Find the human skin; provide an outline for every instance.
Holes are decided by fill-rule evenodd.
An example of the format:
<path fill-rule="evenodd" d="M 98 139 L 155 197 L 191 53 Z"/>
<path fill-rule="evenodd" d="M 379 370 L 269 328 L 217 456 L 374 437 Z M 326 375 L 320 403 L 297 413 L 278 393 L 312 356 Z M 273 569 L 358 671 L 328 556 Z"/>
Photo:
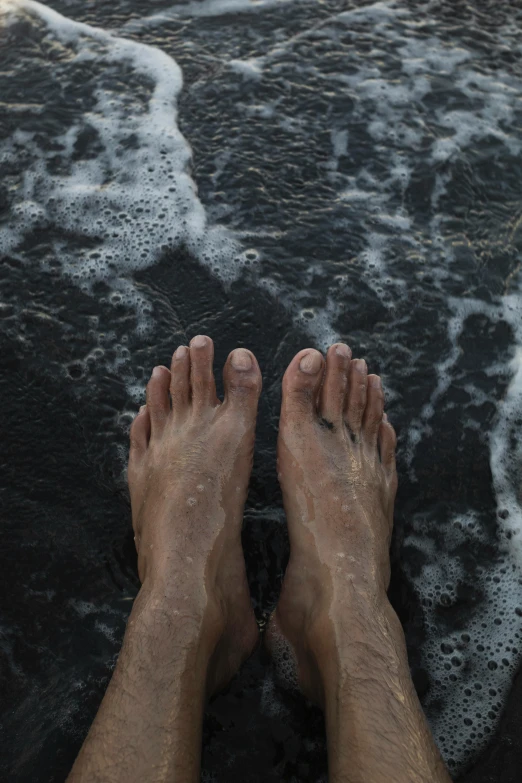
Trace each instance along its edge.
<path fill-rule="evenodd" d="M 304 692 L 325 710 L 328 749 L 329 779 L 332 783 L 444 783 L 451 781 L 431 734 L 413 686 L 402 627 L 386 596 L 390 574 L 389 552 L 397 478 L 395 462 L 396 435 L 384 412 L 384 397 L 380 377 L 368 374 L 365 361 L 351 359 L 351 350 L 344 343 L 330 347 L 325 361 L 319 352 L 307 348 L 293 359 L 284 377 L 278 448 L 278 467 L 289 531 L 291 553 L 278 606 L 269 626 L 267 641 L 277 666 L 283 658 L 293 660 L 296 680 Z"/>
<path fill-rule="evenodd" d="M 117 666 L 98 713 L 68 780 L 113 783 L 193 781 L 199 780 L 203 712 L 206 699 L 229 680 L 256 645 L 259 635 L 250 602 L 240 541 L 241 522 L 252 463 L 255 419 L 262 378 L 255 357 L 243 348 L 232 353 L 224 368 L 225 401 L 217 400 L 212 370 L 213 348 L 211 339 L 200 336 L 175 352 L 170 370 L 156 367 L 147 388 L 147 401 L 132 425 L 129 482 L 141 588 L 132 610 Z M 279 604 L 268 629 L 267 640 L 276 662 L 284 656 L 294 659 L 296 679 L 303 691 L 325 709 L 330 780 L 352 783 L 447 783 L 450 779 L 432 738 L 412 684 L 401 626 L 386 596 L 390 570 L 388 553 L 397 480 L 395 465 L 395 433 L 383 413 L 384 398 L 379 377 L 368 374 L 363 360 L 352 361 L 348 346 L 332 345 L 325 359 L 311 348 L 297 354 L 285 374 L 278 449 L 278 468 L 289 528 L 291 555 Z"/>
<path fill-rule="evenodd" d="M 251 605 L 240 538 L 243 512 L 252 464 L 257 404 L 261 386 L 261 374 L 255 357 L 246 349 L 238 349 L 229 356 L 224 369 L 225 402 L 218 401 L 212 369 L 213 343 L 207 336 L 194 337 L 189 348 L 181 346 L 173 356 L 171 368 L 156 367 L 148 384 L 146 403 L 132 425 L 128 475 L 139 572 L 142 585 L 131 612 L 118 662 L 98 713 L 68 779 L 68 783 L 153 783 L 199 781 L 203 711 L 206 699 L 229 680 L 258 643 L 258 629 Z"/>

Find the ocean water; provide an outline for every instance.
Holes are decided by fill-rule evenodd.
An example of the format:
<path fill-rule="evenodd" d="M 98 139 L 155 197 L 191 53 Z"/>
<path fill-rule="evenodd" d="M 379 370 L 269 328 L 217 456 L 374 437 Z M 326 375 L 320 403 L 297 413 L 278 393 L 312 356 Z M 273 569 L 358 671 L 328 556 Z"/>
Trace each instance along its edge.
<path fill-rule="evenodd" d="M 388 415 L 398 431 L 400 488 L 396 509 L 391 597 L 404 624 L 414 680 L 440 749 L 455 776 L 471 781 L 519 780 L 522 760 L 516 677 L 522 654 L 522 279 L 522 7 L 519 2 L 353 2 L 302 0 L 203 0 L 171 5 L 167 2 L 0 0 L 0 240 L 2 401 L 4 416 L 0 642 L 3 750 L 0 765 L 5 781 L 63 781 L 96 711 L 116 659 L 130 605 L 138 588 L 125 477 L 128 429 L 154 363 L 168 363 L 174 347 L 202 331 L 215 338 L 217 369 L 233 346 L 246 345 L 257 353 L 265 378 L 255 465 L 243 536 L 253 601 L 261 623 L 275 604 L 288 549 L 274 460 L 282 373 L 296 349 L 344 340 L 384 378 Z M 207 711 L 203 779 L 317 781 L 325 779 L 324 729 L 319 711 L 277 686 L 261 651 Z"/>

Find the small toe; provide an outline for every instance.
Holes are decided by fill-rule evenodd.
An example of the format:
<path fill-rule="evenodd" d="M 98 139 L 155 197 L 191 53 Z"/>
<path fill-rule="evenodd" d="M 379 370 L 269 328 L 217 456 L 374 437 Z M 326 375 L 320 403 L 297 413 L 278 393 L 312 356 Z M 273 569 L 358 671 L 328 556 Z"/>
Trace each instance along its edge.
<path fill-rule="evenodd" d="M 169 390 L 171 378 L 171 373 L 165 366 L 156 366 L 153 370 L 152 375 L 147 386 L 146 395 L 147 409 L 150 417 L 152 434 L 163 427 L 166 420 L 170 412 L 170 405 Z"/>
<path fill-rule="evenodd" d="M 384 410 L 384 396 L 381 379 L 378 375 L 368 374 L 367 400 L 363 420 L 363 431 L 365 439 L 374 447 L 377 443 L 377 438 Z"/>
<path fill-rule="evenodd" d="M 286 371 L 283 380 L 282 413 L 286 416 L 302 415 L 311 418 L 317 416 L 318 396 L 324 372 L 324 359 L 319 351 L 312 349 L 304 349 L 297 354 L 291 362 Z"/>
<path fill-rule="evenodd" d="M 347 345 L 339 343 L 331 346 L 327 352 L 326 361 L 326 367 L 323 384 L 321 389 L 319 403 L 319 414 L 325 421 L 337 425 L 343 420 L 345 399 L 347 391 L 351 356 L 351 350 Z"/>
<path fill-rule="evenodd" d="M 201 409 L 208 406 L 215 407 L 219 402 L 217 398 L 213 369 L 214 347 L 213 342 L 208 336 L 200 335 L 192 339 L 190 345 L 190 372 L 191 394 L 192 405 L 196 409 Z"/>
<path fill-rule="evenodd" d="M 345 404 L 345 420 L 352 436 L 359 440 L 367 398 L 367 391 L 368 379 L 366 362 L 361 359 L 355 359 L 351 361 L 349 380 L 349 386 Z"/>
<path fill-rule="evenodd" d="M 391 476 L 396 472 L 396 451 L 397 437 L 394 429 L 387 419 L 385 414 L 379 427 L 378 434 L 378 443 L 381 462 L 388 475 Z"/>
<path fill-rule="evenodd" d="M 189 349 L 185 346 L 179 346 L 173 355 L 171 365 L 171 371 L 170 392 L 173 412 L 180 412 L 188 408 L 190 401 L 190 354 Z"/>
<path fill-rule="evenodd" d="M 148 446 L 151 429 L 151 423 L 149 414 L 146 405 L 142 405 L 132 424 L 129 432 L 130 440 L 130 453 L 131 459 L 145 452 Z"/>
<path fill-rule="evenodd" d="M 261 373 L 256 358 L 248 349 L 238 348 L 231 352 L 228 358 L 223 371 L 225 398 L 223 403 L 228 407 L 242 408 L 248 410 L 255 416 L 262 385 Z"/>

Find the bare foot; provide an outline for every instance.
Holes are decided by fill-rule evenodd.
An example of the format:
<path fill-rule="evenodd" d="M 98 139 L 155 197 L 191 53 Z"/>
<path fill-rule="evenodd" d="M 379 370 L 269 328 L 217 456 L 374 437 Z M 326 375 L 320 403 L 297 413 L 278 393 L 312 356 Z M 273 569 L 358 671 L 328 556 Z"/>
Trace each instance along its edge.
<path fill-rule="evenodd" d="M 351 351 L 346 345 L 338 344 L 329 349 L 326 362 L 318 351 L 307 349 L 298 353 L 285 372 L 278 449 L 278 467 L 289 531 L 291 554 L 278 606 L 269 626 L 267 642 L 280 666 L 289 668 L 283 659 L 294 658 L 299 684 L 308 696 L 318 703 L 324 703 L 324 663 L 339 655 L 339 627 L 349 622 L 348 596 L 363 594 L 371 599 L 386 593 L 390 572 L 388 552 L 393 522 L 393 507 L 397 484 L 395 461 L 396 436 L 393 428 L 383 416 L 384 397 L 379 376 L 368 374 L 364 360 L 351 360 Z"/>
<path fill-rule="evenodd" d="M 245 349 L 237 349 L 230 354 L 224 368 L 225 398 L 223 404 L 217 399 L 213 371 L 213 344 L 209 337 L 199 336 L 191 340 L 190 349 L 180 346 L 174 354 L 170 371 L 165 367 L 155 367 L 147 388 L 147 400 L 132 425 L 128 475 L 140 579 L 151 595 L 162 597 L 162 607 L 172 605 L 173 619 L 197 629 L 211 662 L 207 691 L 212 692 L 226 683 L 252 651 L 258 641 L 258 629 L 251 605 L 241 544 L 241 525 L 252 464 L 257 406 L 261 385 L 261 375 L 255 356 Z"/>

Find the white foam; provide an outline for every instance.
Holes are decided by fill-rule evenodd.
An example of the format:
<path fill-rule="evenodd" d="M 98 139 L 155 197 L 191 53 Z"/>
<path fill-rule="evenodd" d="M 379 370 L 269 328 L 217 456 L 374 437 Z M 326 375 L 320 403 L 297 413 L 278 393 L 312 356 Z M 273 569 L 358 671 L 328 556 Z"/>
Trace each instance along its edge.
<path fill-rule="evenodd" d="M 90 602 L 71 599 L 69 603 L 76 611 L 80 616 L 80 617 L 84 618 L 89 615 L 98 613 L 100 608 Z"/>
<path fill-rule="evenodd" d="M 189 172 L 191 149 L 177 127 L 177 98 L 182 87 L 182 71 L 173 59 L 160 50 L 72 20 L 32 0 L 5 0 L 2 9 L 11 19 L 24 13 L 45 23 L 47 35 L 67 49 L 67 63 L 104 64 L 115 73 L 114 88 L 108 88 L 106 74 L 100 69 L 99 81 L 93 85 L 95 107 L 77 117 L 65 133 L 53 139 L 69 165 L 65 176 L 49 172 L 49 163 L 55 153 L 42 149 L 35 134 L 17 131 L 0 144 L 0 159 L 16 161 L 20 145 L 30 155 L 31 163 L 27 166 L 12 208 L 10 225 L 0 227 L 0 252 L 16 256 L 19 245 L 36 229 L 52 228 L 63 236 L 70 233 L 83 238 L 85 248 L 79 252 L 63 238 L 52 242 L 53 255 L 60 263 L 63 274 L 88 294 L 99 281 L 108 285 L 111 291 L 106 301 L 115 305 L 123 304 L 136 310 L 138 332 L 146 334 L 152 324 L 152 304 L 133 280 L 134 273 L 154 265 L 166 252 L 185 247 L 227 286 L 259 257 L 255 248 L 242 249 L 239 236 L 220 226 L 210 225 Z M 339 338 L 329 319 L 336 309 L 332 303 L 309 319 L 303 317 L 288 291 L 280 298 L 322 348 Z M 74 160 L 75 147 L 85 129 L 95 130 L 101 151 L 95 158 Z M 231 61 L 231 67 L 245 75 L 258 79 L 262 66 L 254 59 L 247 61 Z M 129 389 L 138 400 L 143 396 L 144 383 L 128 378 Z M 135 88 L 135 78 L 145 78 L 151 85 L 144 99 Z M 295 118 L 281 117 L 279 123 L 293 133 Z M 207 11 L 220 12 L 226 5 L 209 3 Z M 277 294 L 276 281 L 265 281 L 264 287 Z M 264 3 L 245 4 L 245 8 L 264 8 Z M 110 369 L 121 369 L 123 361 Z"/>
<path fill-rule="evenodd" d="M 49 173 L 49 161 L 53 154 L 43 150 L 34 134 L 16 132 L 0 144 L 0 155 L 4 160 L 15 157 L 17 145 L 23 144 L 32 159 L 24 174 L 22 187 L 11 212 L 10 226 L 0 228 L 0 252 L 14 254 L 24 238 L 36 228 L 52 227 L 64 234 L 73 233 L 83 238 L 85 246 L 81 252 L 73 251 L 64 239 L 53 241 L 53 251 L 65 274 L 85 291 L 90 291 L 95 282 L 103 281 L 111 287 L 110 302 L 128 304 L 136 309 L 142 332 L 150 325 L 151 304 L 133 283 L 132 274 L 155 264 L 164 252 L 185 246 L 226 284 L 236 278 L 244 264 L 239 243 L 223 228 L 209 226 L 194 183 L 188 172 L 192 151 L 177 127 L 176 100 L 183 84 L 179 66 L 161 50 L 114 36 L 107 32 L 65 18 L 51 9 L 30 0 L 9 1 L 6 5 L 7 10 L 35 15 L 46 24 L 48 35 L 68 50 L 69 63 L 105 63 L 107 69 L 130 69 L 131 73 L 114 80 L 114 89 L 106 87 L 101 70 L 99 82 L 94 86 L 95 107 L 78 117 L 66 132 L 53 140 L 64 149 L 62 154 L 70 164 L 66 176 Z M 81 134 L 87 128 L 96 131 L 101 151 L 95 158 L 74 160 L 73 154 Z M 145 78 L 151 85 L 145 100 L 133 95 L 133 80 Z"/>
<path fill-rule="evenodd" d="M 96 620 L 94 625 L 95 629 L 103 634 L 108 640 L 114 644 L 115 644 L 119 641 L 116 637 L 115 629 L 100 621 Z"/>
<path fill-rule="evenodd" d="M 262 64 L 259 58 L 252 58 L 245 60 L 232 60 L 228 63 L 230 68 L 240 74 L 245 78 L 260 81 L 262 74 Z"/>
<path fill-rule="evenodd" d="M 333 153 L 326 167 L 328 179 L 337 186 L 339 200 L 360 210 L 360 202 L 367 202 L 369 211 L 389 230 L 378 240 L 375 231 L 365 231 L 366 247 L 360 250 L 358 260 L 365 271 L 369 286 L 390 310 L 409 294 L 408 280 L 394 270 L 396 253 L 391 251 L 393 242 L 399 241 L 410 247 L 413 264 L 430 262 L 430 272 L 439 287 L 444 285 L 453 256 L 452 243 L 444 239 L 444 222 L 448 217 L 436 211 L 438 203 L 453 175 L 452 171 L 434 171 L 436 183 L 431 196 L 433 209 L 428 229 L 419 227 L 404 202 L 404 195 L 414 173 L 410 152 L 423 150 L 423 158 L 431 161 L 433 167 L 459 160 L 484 139 L 495 139 L 512 153 L 520 149 L 518 139 L 506 132 L 505 125 L 512 123 L 521 85 L 519 79 L 501 68 L 490 74 L 481 65 L 480 58 L 470 45 L 456 45 L 438 33 L 435 19 L 420 28 L 416 14 L 398 2 L 377 2 L 329 16 L 308 28 L 285 36 L 282 31 L 277 40 L 254 57 L 228 62 L 229 68 L 257 82 L 277 77 L 291 78 L 292 69 L 301 79 L 309 73 L 321 79 L 326 88 L 357 97 L 345 129 L 337 123 L 330 131 Z M 339 173 L 339 159 L 346 154 L 350 126 L 364 123 L 374 142 L 391 146 L 387 170 L 377 179 L 367 174 L 364 160 L 357 175 Z M 376 57 L 361 56 L 357 46 L 347 53 L 346 70 L 322 73 L 315 63 L 304 59 L 298 47 L 304 43 L 313 44 L 316 39 L 332 40 L 332 47 L 338 47 L 340 35 L 352 37 L 354 43 L 364 35 L 372 42 Z M 153 24 L 178 15 L 219 14 L 230 8 L 254 11 L 269 8 L 271 4 L 234 0 L 233 6 L 226 0 L 208 0 L 173 7 L 159 15 L 130 23 Z M 243 107 L 245 113 L 278 125 L 289 133 L 305 135 L 306 121 L 298 114 L 289 116 L 276 100 L 267 105 L 259 102 L 253 87 L 252 100 Z M 451 77 L 451 84 L 474 103 L 475 111 L 456 110 L 440 95 L 439 103 L 423 104 L 431 91 L 433 80 Z M 326 311 L 323 318 L 308 319 L 307 330 L 320 343 L 326 334 L 337 336 L 332 320 L 326 325 Z M 273 281 L 263 281 L 266 288 L 281 295 L 281 299 L 301 320 L 298 300 Z M 392 53 L 399 69 L 390 78 L 389 59 L 384 54 Z M 342 293 L 332 285 L 330 300 Z M 504 33 L 500 29 L 497 34 L 500 42 Z M 321 323 L 320 332 L 315 332 L 315 325 Z"/>
<path fill-rule="evenodd" d="M 96 605 L 87 601 L 74 599 L 70 599 L 68 603 L 78 614 L 82 619 L 90 615 L 105 614 L 117 615 L 119 612 L 108 604 Z"/>
<path fill-rule="evenodd" d="M 295 690 L 299 688 L 299 679 L 297 659 L 293 648 L 285 637 L 277 630 L 271 627 L 270 634 L 270 649 L 274 670 L 278 683 L 283 687 L 290 690 Z M 265 680 L 265 686 L 269 689 L 270 680 Z M 264 695 L 268 696 L 267 691 Z"/>
<path fill-rule="evenodd" d="M 431 673 L 432 685 L 427 704 L 428 710 L 441 699 L 445 710 L 432 712 L 432 727 L 446 758 L 451 758 L 459 765 L 471 749 L 484 743 L 496 727 L 502 705 L 508 692 L 522 655 L 522 586 L 522 511 L 519 492 L 522 481 L 522 442 L 519 424 L 522 407 L 522 280 L 517 290 L 491 306 L 478 300 L 450 299 L 455 314 L 448 324 L 448 336 L 452 347 L 447 359 L 437 366 L 438 382 L 420 420 L 413 423 L 408 433 L 410 458 L 420 442 L 431 435 L 429 421 L 434 414 L 436 404 L 451 385 L 455 366 L 460 353 L 458 342 L 468 316 L 480 314 L 495 322 L 501 320 L 511 325 L 515 340 L 513 359 L 507 368 L 496 362 L 485 370 L 488 374 L 503 374 L 511 378 L 504 400 L 496 400 L 467 384 L 475 405 L 488 401 L 497 404 L 496 422 L 489 436 L 490 462 L 497 507 L 498 542 L 496 556 L 487 569 L 477 576 L 472 588 L 481 598 L 477 606 L 471 604 L 459 630 L 442 636 L 436 609 L 443 593 L 448 603 L 455 600 L 458 587 L 466 581 L 460 551 L 473 545 L 484 546 L 486 538 L 478 523 L 477 513 L 471 510 L 465 515 L 456 515 L 444 529 L 444 553 L 432 544 L 440 534 L 439 522 L 420 514 L 413 522 L 414 533 L 406 541 L 406 545 L 413 545 L 426 555 L 427 562 L 411 580 L 423 601 L 428 634 L 422 653 L 424 663 Z"/>
<path fill-rule="evenodd" d="M 378 2 L 371 4 L 356 8 L 340 13 L 337 18 L 346 25 L 351 25 L 362 22 L 373 25 L 393 22 L 398 17 L 409 15 L 407 9 L 400 8 L 396 2 Z"/>
<path fill-rule="evenodd" d="M 458 588 L 466 582 L 458 547 L 469 547 L 472 541 L 486 543 L 473 511 L 465 515 L 456 515 L 444 529 L 445 553 L 429 547 L 429 522 L 421 515 L 413 522 L 417 532 L 406 543 L 417 546 L 430 560 L 412 580 L 423 602 L 428 635 L 422 650 L 422 658 L 431 675 L 431 687 L 426 704 L 436 739 L 446 759 L 453 759 L 458 765 L 472 748 L 484 743 L 494 730 L 499 716 L 498 705 L 503 703 L 518 665 L 522 648 L 522 621 L 516 612 L 520 602 L 520 565 L 507 551 L 501 561 L 491 563 L 486 572 L 477 576 L 473 587 L 475 596 L 482 595 L 478 608 L 471 606 L 460 629 L 444 634 L 438 619 L 441 605 L 447 607 L 456 602 Z M 445 706 L 440 713 L 436 707 L 438 699 Z"/>
<path fill-rule="evenodd" d="M 346 156 L 348 152 L 348 148 L 349 134 L 347 130 L 332 129 L 330 134 L 333 151 L 333 158 L 329 166 L 334 170 L 338 169 L 339 159 Z"/>
<path fill-rule="evenodd" d="M 490 459 L 497 504 L 504 531 L 509 542 L 509 549 L 514 559 L 522 566 L 522 439 L 520 435 L 520 423 L 522 408 L 522 291 L 502 297 L 502 315 L 504 320 L 511 325 L 516 338 L 516 345 L 509 369 L 512 373 L 511 380 L 504 398 L 499 402 L 497 422 L 490 436 Z"/>
<path fill-rule="evenodd" d="M 292 78 L 292 67 L 301 79 L 310 65 L 297 46 L 321 36 L 334 47 L 340 34 L 354 41 L 367 35 L 377 56 L 363 57 L 356 46 L 346 49 L 346 71 L 309 70 L 326 88 L 354 101 L 345 128 L 338 116 L 326 130 L 325 175 L 335 187 L 334 203 L 361 226 L 357 251 L 346 250 L 363 271 L 369 286 L 390 310 L 386 350 L 394 350 L 393 305 L 406 316 L 416 292 L 416 275 L 429 271 L 434 291 L 451 310 L 447 321 L 448 353 L 435 367 L 437 377 L 432 394 L 413 419 L 405 443 L 413 481 L 415 456 L 433 435 L 433 418 L 455 376 L 466 318 L 475 314 L 510 324 L 514 335 L 513 359 L 508 367 L 499 360 L 483 371 L 511 379 L 504 401 L 482 393 L 475 400 L 497 404 L 498 416 L 489 437 L 492 477 L 498 506 L 499 560 L 476 584 L 485 593 L 480 608 L 470 614 L 458 632 L 471 638 L 466 642 L 452 634 L 444 637 L 433 606 L 424 605 L 429 633 L 423 655 L 443 707 L 432 723 L 439 740 L 449 726 L 458 746 L 440 739 L 444 751 L 461 763 L 470 747 L 480 747 L 497 721 L 490 708 L 503 699 L 520 656 L 514 638 L 521 632 L 514 611 L 521 599 L 522 533 L 519 493 L 522 442 L 518 422 L 522 408 L 522 295 L 519 291 L 488 304 L 466 296 L 446 298 L 447 282 L 457 291 L 461 281 L 456 271 L 452 214 L 445 214 L 445 197 L 458 170 L 453 164 L 469 159 L 482 146 L 496 145 L 492 154 L 520 154 L 521 144 L 515 131 L 522 82 L 515 74 L 485 64 L 471 42 L 456 45 L 437 32 L 435 19 L 419 28 L 417 14 L 394 2 L 381 2 L 347 11 L 280 40 L 254 58 L 228 61 L 229 70 L 250 79 L 251 100 L 244 98 L 244 113 L 306 137 L 306 115 L 291 116 L 280 98 L 265 102 L 255 90 L 269 78 Z M 107 68 L 124 68 L 151 85 L 145 99 L 135 96 L 132 76 L 119 94 L 97 85 L 95 107 L 58 139 L 70 159 L 82 128 L 88 124 L 97 130 L 104 151 L 99 160 L 71 162 L 72 177 L 60 177 L 47 173 L 47 157 L 31 134 L 18 132 L 0 146 L 1 154 L 17 161 L 17 143 L 32 153 L 11 226 L 1 228 L 1 249 L 15 253 L 20 240 L 35 227 L 50 225 L 81 232 L 90 243 L 103 236 L 95 252 L 76 259 L 63 244 L 55 242 L 54 251 L 65 273 L 87 290 L 98 279 L 110 284 L 111 296 L 134 305 L 143 329 L 150 321 L 150 304 L 132 282 L 133 272 L 155 263 L 162 251 L 188 244 L 199 259 L 226 282 L 234 279 L 249 260 L 238 239 L 251 246 L 265 237 L 278 238 L 277 227 L 237 234 L 210 227 L 188 171 L 190 148 L 177 129 L 176 103 L 182 78 L 176 63 L 162 52 L 68 20 L 30 0 L 7 7 L 43 18 L 52 37 L 76 63 L 105 63 Z M 447 550 L 440 556 L 423 516 L 416 519 L 410 542 L 427 554 L 428 563 L 412 581 L 420 597 L 429 602 L 445 596 L 452 602 L 464 575 L 458 547 L 483 540 L 473 507 L 466 514 L 456 513 L 450 518 Z M 322 348 L 339 338 L 334 325 L 342 312 L 340 304 L 350 294 L 348 273 L 336 275 L 321 306 L 308 306 L 311 266 L 302 261 L 301 291 L 287 291 L 282 282 L 267 278 L 255 281 L 283 303 Z M 259 11 L 281 0 L 206 0 L 179 6 L 124 26 L 128 30 L 163 24 L 166 19 Z M 419 160 L 434 181 L 426 202 L 430 210 L 425 222 L 405 199 L 406 190 L 419 174 Z M 372 167 L 373 159 L 347 160 L 359 126 L 363 127 L 380 168 Z M 442 78 L 474 106 L 457 110 L 441 89 L 431 101 L 431 85 Z M 215 180 L 219 179 L 232 157 L 225 148 L 216 161 Z M 139 145 L 121 153 L 120 144 L 130 125 Z M 481 713 L 481 729 L 464 723 L 464 709 Z M 139 400 L 144 387 L 134 379 L 128 390 Z M 453 645 L 460 665 L 439 648 Z M 467 696 L 466 672 L 472 672 L 472 694 Z M 466 411 L 462 418 L 466 426 L 476 426 Z M 150 201 L 150 215 L 137 211 Z M 123 346 L 118 361 L 129 362 Z M 50 208 L 46 201 L 50 193 L 56 200 Z M 413 364 L 419 355 L 410 345 Z M 391 84 L 389 64 L 396 65 Z M 506 31 L 496 31 L 499 43 Z"/>
<path fill-rule="evenodd" d="M 165 10 L 140 19 L 136 19 L 126 23 L 122 30 L 133 31 L 147 27 L 152 27 L 163 24 L 171 19 L 189 17 L 199 18 L 220 16 L 230 14 L 253 13 L 291 3 L 298 3 L 303 0 L 203 0 L 179 5 L 174 5 Z"/>

